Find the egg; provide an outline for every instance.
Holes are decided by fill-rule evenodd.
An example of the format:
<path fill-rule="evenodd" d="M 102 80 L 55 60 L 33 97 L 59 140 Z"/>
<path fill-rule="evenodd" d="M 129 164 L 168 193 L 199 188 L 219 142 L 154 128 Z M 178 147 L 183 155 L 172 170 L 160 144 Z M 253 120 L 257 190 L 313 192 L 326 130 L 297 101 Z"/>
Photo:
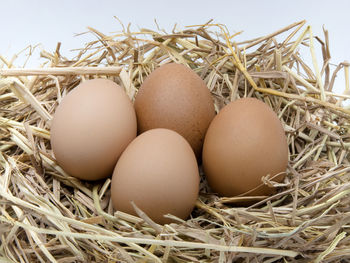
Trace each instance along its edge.
<path fill-rule="evenodd" d="M 172 221 L 165 217 L 166 214 L 171 214 L 185 220 L 190 214 L 194 206 L 198 196 L 199 186 L 199 173 L 196 158 L 193 151 L 187 141 L 180 135 L 172 130 L 159 128 L 150 130 L 140 135 L 130 143 L 119 159 L 114 170 L 111 185 L 111 195 L 112 203 L 115 209 L 121 211 L 134 215 L 136 214 L 131 203 L 133 201 L 135 205 L 148 215 L 151 219 L 160 224 L 170 223 Z"/>
<path fill-rule="evenodd" d="M 273 189 L 262 183 L 262 177 L 269 175 L 273 176 L 280 173 L 276 180 L 282 180 L 288 164 L 288 147 L 286 138 L 283 127 L 275 112 L 262 101 L 252 98 L 243 98 L 232 102 L 224 107 L 213 120 L 208 129 L 205 139 L 203 149 L 203 168 L 209 184 L 213 191 L 218 193 L 218 195 L 231 197 L 243 194 L 250 191 L 247 195 L 270 195 Z"/>
<path fill-rule="evenodd" d="M 64 171 L 74 177 L 86 180 L 97 180 L 111 176 L 116 163 L 120 155 L 130 142 L 136 137 L 137 131 L 137 126 L 136 115 L 132 103 L 122 88 L 111 80 L 103 79 L 94 79 L 84 81 L 65 96 L 57 108 L 54 114 L 51 126 L 51 144 L 55 158 Z"/>
<path fill-rule="evenodd" d="M 172 63 L 161 66 L 151 73 L 142 84 L 135 99 L 134 105 L 137 117 L 138 129 L 139 133 L 156 128 L 165 128 L 173 130 L 177 132 L 181 135 L 189 142 L 197 157 L 201 157 L 201 152 L 204 139 L 208 126 L 215 115 L 215 111 L 212 97 L 204 81 L 192 70 L 188 67 L 181 64 Z"/>

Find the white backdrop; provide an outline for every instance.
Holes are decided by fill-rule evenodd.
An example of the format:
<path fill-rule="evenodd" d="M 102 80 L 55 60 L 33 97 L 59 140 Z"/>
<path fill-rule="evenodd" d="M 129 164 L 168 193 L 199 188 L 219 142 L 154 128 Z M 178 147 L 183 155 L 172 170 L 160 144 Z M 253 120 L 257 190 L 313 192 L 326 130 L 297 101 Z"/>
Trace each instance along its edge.
<path fill-rule="evenodd" d="M 345 60 L 350 60 L 350 35 L 349 24 L 350 0 L 299 0 L 281 1 L 267 0 L 227 1 L 221 0 L 205 1 L 173 0 L 169 1 L 145 0 L 114 1 L 110 0 L 66 0 L 58 1 L 30 0 L 0 0 L 1 8 L 0 19 L 1 31 L 0 54 L 10 59 L 13 55 L 29 45 L 41 44 L 44 49 L 50 51 L 55 50 L 57 42 L 62 42 L 61 53 L 68 57 L 73 56 L 68 51 L 76 48 L 80 48 L 89 40 L 95 39 L 91 35 L 75 36 L 75 34 L 86 31 L 87 26 L 93 27 L 107 34 L 121 29 L 120 25 L 114 16 L 118 17 L 124 24 L 132 23 L 135 30 L 139 27 L 147 27 L 155 30 L 154 19 L 157 19 L 158 24 L 169 32 L 176 22 L 180 28 L 186 25 L 206 23 L 212 17 L 215 22 L 226 24 L 231 32 L 244 31 L 240 39 L 248 39 L 263 36 L 294 22 L 306 19 L 308 24 L 312 26 L 314 34 L 323 38 L 323 25 L 329 31 L 332 63 L 336 64 Z M 336 85 L 338 92 L 342 92 L 344 86 L 343 75 L 339 75 Z M 40 60 L 34 57 L 27 66 L 39 66 Z M 18 60 L 18 67 L 22 61 Z"/>

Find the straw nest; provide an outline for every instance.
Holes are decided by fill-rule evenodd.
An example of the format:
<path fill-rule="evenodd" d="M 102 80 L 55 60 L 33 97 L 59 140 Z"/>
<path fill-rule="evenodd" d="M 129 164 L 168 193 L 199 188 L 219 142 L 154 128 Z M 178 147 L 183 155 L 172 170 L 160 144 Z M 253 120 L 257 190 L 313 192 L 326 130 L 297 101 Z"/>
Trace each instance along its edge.
<path fill-rule="evenodd" d="M 88 31 L 96 36 L 95 40 L 76 51 L 77 56 L 69 60 L 61 55 L 59 43 L 55 52 L 40 52 L 46 63 L 37 69 L 14 68 L 12 62 L 1 56 L 0 99 L 0 206 L 1 262 L 232 262 L 350 262 L 350 167 L 348 159 L 350 111 L 342 103 L 349 98 L 348 63 L 330 64 L 328 34 L 325 30 L 323 39 L 313 36 L 311 29 L 302 20 L 266 36 L 238 43 L 224 25 L 208 23 L 174 30 L 170 34 L 160 30 L 141 29 L 137 32 L 131 32 L 129 27 L 114 35 L 106 35 L 90 27 Z M 247 208 L 238 204 L 249 197 L 221 198 L 209 191 L 203 179 L 200 196 L 189 220 L 162 226 L 156 224 L 142 213 L 137 217 L 113 211 L 110 200 L 110 179 L 96 183 L 83 182 L 69 176 L 56 163 L 49 144 L 51 116 L 62 97 L 82 80 L 98 77 L 109 78 L 123 86 L 130 98 L 134 98 L 138 88 L 146 76 L 156 67 L 171 61 L 186 64 L 194 70 L 204 79 L 214 98 L 217 111 L 231 101 L 241 97 L 256 97 L 271 106 L 282 122 L 288 139 L 290 158 L 287 177 L 281 184 L 264 177 L 262 182 L 276 187 L 277 194 L 267 197 L 255 197 L 255 204 Z M 332 91 L 336 74 L 345 71 L 344 95 L 336 95 Z M 309 66 L 300 55 L 301 50 L 309 51 L 312 59 Z M 322 51 L 323 61 L 317 63 L 316 50 Z"/>

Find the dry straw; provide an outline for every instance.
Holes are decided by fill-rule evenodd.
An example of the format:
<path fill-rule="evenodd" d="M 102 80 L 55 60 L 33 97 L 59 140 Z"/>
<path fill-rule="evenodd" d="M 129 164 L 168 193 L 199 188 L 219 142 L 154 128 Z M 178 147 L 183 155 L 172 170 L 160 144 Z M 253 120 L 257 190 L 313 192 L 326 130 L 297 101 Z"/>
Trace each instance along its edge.
<path fill-rule="evenodd" d="M 129 27 L 113 35 L 106 35 L 92 28 L 88 31 L 96 36 L 96 40 L 77 51 L 77 57 L 68 60 L 60 54 L 60 43 L 52 54 L 42 50 L 41 55 L 47 63 L 40 68 L 13 68 L 14 62 L 0 56 L 0 232 L 1 237 L 0 262 L 226 262 L 329 262 L 350 261 L 350 204 L 349 126 L 350 110 L 342 105 L 349 97 L 349 65 L 346 61 L 336 66 L 330 63 L 328 32 L 324 30 L 324 40 L 313 35 L 310 27 L 302 20 L 266 36 L 238 43 L 235 35 L 231 35 L 224 25 L 210 23 L 187 27 L 182 30 L 174 29 L 172 33 L 142 29 L 133 33 Z M 85 79 L 100 77 L 112 79 L 124 87 L 130 98 L 134 97 L 142 81 L 157 66 L 172 61 L 188 65 L 204 79 L 213 96 L 217 111 L 231 101 L 244 96 L 255 97 L 267 103 L 277 114 L 283 124 L 288 140 L 290 155 L 288 175 L 283 183 L 277 183 L 267 176 L 261 181 L 277 188 L 276 194 L 269 197 L 240 197 L 221 198 L 210 192 L 204 179 L 201 184 L 201 193 L 190 220 L 173 219 L 179 223 L 159 226 L 138 210 L 140 217 L 113 211 L 110 200 L 110 179 L 94 184 L 80 181 L 69 176 L 55 163 L 49 142 L 50 121 L 56 106 L 67 93 Z M 333 94 L 335 79 L 343 68 L 345 75 L 344 94 Z M 307 63 L 300 54 L 301 50 L 309 51 L 312 63 Z M 248 207 L 238 205 L 246 200 L 255 200 L 255 204 Z M 324 61 L 317 61 L 316 54 L 320 51 Z"/>

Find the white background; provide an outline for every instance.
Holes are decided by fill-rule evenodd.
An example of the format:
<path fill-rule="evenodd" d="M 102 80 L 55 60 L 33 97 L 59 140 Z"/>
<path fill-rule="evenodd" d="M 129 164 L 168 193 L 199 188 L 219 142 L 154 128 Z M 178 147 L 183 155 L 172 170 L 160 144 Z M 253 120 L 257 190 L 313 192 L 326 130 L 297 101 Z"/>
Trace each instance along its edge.
<path fill-rule="evenodd" d="M 42 48 L 48 51 L 54 51 L 58 42 L 62 42 L 61 52 L 64 56 L 72 57 L 71 49 L 83 47 L 86 42 L 94 39 L 92 35 L 75 36 L 75 34 L 84 32 L 89 25 L 107 34 L 121 30 L 119 22 L 113 16 L 117 16 L 124 24 L 132 23 L 134 31 L 141 27 L 156 29 L 154 19 L 156 19 L 159 25 L 170 32 L 176 22 L 180 29 L 187 25 L 202 24 L 213 18 L 215 22 L 226 24 L 231 32 L 245 31 L 240 37 L 241 40 L 254 38 L 268 34 L 294 22 L 306 19 L 308 24 L 312 26 L 314 34 L 323 38 L 323 25 L 329 32 L 332 61 L 335 64 L 345 60 L 350 60 L 350 23 L 349 19 L 350 1 L 346 0 L 294 0 L 284 1 L 262 0 L 232 1 L 216 0 L 206 1 L 174 0 L 170 1 L 132 0 L 117 1 L 107 0 L 94 1 L 90 0 L 55 1 L 33 0 L 29 1 L 21 0 L 0 0 L 1 7 L 0 18 L 1 31 L 0 46 L 0 54 L 9 59 L 16 53 L 29 45 L 41 44 Z M 343 75 L 339 75 L 336 89 L 341 93 L 344 87 Z M 35 56 L 27 66 L 32 67 L 40 64 L 39 55 Z M 17 66 L 21 66 L 22 61 L 17 59 Z"/>

